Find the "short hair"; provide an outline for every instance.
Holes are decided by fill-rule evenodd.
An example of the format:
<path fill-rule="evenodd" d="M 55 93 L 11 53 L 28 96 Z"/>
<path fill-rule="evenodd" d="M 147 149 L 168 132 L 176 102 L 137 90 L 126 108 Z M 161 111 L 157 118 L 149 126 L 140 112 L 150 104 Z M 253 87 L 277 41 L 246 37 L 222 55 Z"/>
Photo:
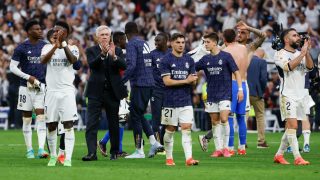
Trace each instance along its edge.
<path fill-rule="evenodd" d="M 137 24 L 134 22 L 128 22 L 127 24 L 126 22 L 125 29 L 125 34 L 138 34 L 139 33 Z"/>
<path fill-rule="evenodd" d="M 112 31 L 109 27 L 105 25 L 102 25 L 96 28 L 96 35 L 98 38 L 99 33 L 104 30 L 108 30 L 111 36 Z"/>
<path fill-rule="evenodd" d="M 232 29 L 227 29 L 223 31 L 223 36 L 224 38 L 227 43 L 231 43 L 235 41 L 236 36 L 236 32 Z"/>
<path fill-rule="evenodd" d="M 280 39 L 284 45 L 284 40 L 285 36 L 289 34 L 289 32 L 294 31 L 295 31 L 297 30 L 293 28 L 289 28 L 285 30 L 280 34 Z"/>
<path fill-rule="evenodd" d="M 55 30 L 51 29 L 47 32 L 47 36 L 46 36 L 48 41 L 51 43 L 50 39 L 52 36 L 54 32 L 54 31 Z"/>
<path fill-rule="evenodd" d="M 168 41 L 169 37 L 167 33 L 161 32 L 157 34 L 157 36 L 161 36 L 164 37 L 165 41 Z"/>
<path fill-rule="evenodd" d="M 213 33 L 210 33 L 206 35 L 204 35 L 204 38 L 207 39 L 207 38 L 214 41 L 218 44 L 219 38 L 217 34 L 218 33 L 211 32 Z"/>
<path fill-rule="evenodd" d="M 185 39 L 185 36 L 183 34 L 179 33 L 175 33 L 171 36 L 170 41 L 171 42 L 172 42 L 178 39 L 178 38 L 182 38 Z"/>
<path fill-rule="evenodd" d="M 120 38 L 126 35 L 124 34 L 126 33 L 119 31 L 115 31 L 117 32 L 114 32 L 112 37 L 113 39 L 113 41 L 115 44 L 120 42 Z"/>
<path fill-rule="evenodd" d="M 70 32 L 70 26 L 68 25 L 69 24 L 64 21 L 59 21 L 55 23 L 55 26 L 60 26 L 66 29 L 67 31 L 68 36 Z"/>
<path fill-rule="evenodd" d="M 24 29 L 27 33 L 28 31 L 32 26 L 36 25 L 40 25 L 40 23 L 36 20 L 31 20 L 27 22 L 26 23 L 24 27 Z"/>

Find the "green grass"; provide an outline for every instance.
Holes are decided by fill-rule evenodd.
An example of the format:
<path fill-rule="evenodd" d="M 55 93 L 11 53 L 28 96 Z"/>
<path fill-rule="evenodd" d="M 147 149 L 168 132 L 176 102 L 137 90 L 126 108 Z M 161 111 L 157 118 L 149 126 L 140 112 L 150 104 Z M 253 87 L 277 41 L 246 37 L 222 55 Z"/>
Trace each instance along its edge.
<path fill-rule="evenodd" d="M 60 165 L 56 167 L 46 167 L 48 159 L 25 159 L 25 153 L 26 149 L 21 131 L 0 131 L 0 179 L 19 179 L 23 180 L 52 179 L 58 180 L 67 179 L 77 180 L 78 179 L 138 179 L 164 179 L 178 179 L 182 180 L 189 179 L 199 180 L 206 179 L 287 179 L 320 179 L 320 157 L 319 153 L 320 141 L 320 133 L 315 133 L 311 134 L 311 153 L 306 153 L 302 154 L 304 158 L 312 163 L 310 166 L 296 166 L 292 165 L 284 166 L 273 163 L 273 157 L 279 145 L 282 133 L 267 133 L 267 139 L 271 147 L 267 149 L 256 149 L 256 142 L 257 134 L 248 134 L 248 143 L 247 156 L 235 156 L 231 158 L 220 158 L 216 159 L 209 157 L 214 147 L 213 142 L 210 142 L 209 148 L 210 152 L 202 152 L 198 143 L 197 136 L 200 133 L 193 133 L 193 154 L 194 158 L 200 160 L 200 166 L 186 167 L 184 164 L 184 156 L 181 144 L 181 134 L 176 132 L 175 137 L 174 156 L 176 167 L 165 167 L 165 156 L 157 156 L 152 159 L 120 159 L 116 161 L 111 161 L 107 158 L 103 157 L 98 153 L 98 161 L 92 162 L 82 162 L 81 159 L 86 153 L 85 136 L 84 132 L 76 132 L 76 144 L 74 150 L 73 159 L 71 168 L 67 168 Z M 124 150 L 130 153 L 134 151 L 132 132 L 126 130 L 124 140 Z M 287 160 L 293 164 L 293 159 L 292 154 L 286 154 Z M 36 133 L 33 131 L 34 149 L 37 144 Z M 145 153 L 147 154 L 150 146 L 146 144 Z M 103 136 L 105 131 L 99 131 L 99 137 Z M 302 141 L 303 137 L 299 140 Z"/>

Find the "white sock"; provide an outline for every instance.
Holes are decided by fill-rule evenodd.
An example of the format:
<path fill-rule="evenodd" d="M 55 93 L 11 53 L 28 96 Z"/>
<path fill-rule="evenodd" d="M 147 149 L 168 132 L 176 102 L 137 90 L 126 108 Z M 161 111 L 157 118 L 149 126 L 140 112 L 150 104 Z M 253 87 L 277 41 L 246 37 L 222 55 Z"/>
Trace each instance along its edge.
<path fill-rule="evenodd" d="M 59 148 L 59 151 L 58 156 L 63 155 L 64 155 L 64 153 L 65 151 Z"/>
<path fill-rule="evenodd" d="M 277 155 L 283 155 L 287 148 L 289 144 L 288 145 L 288 141 L 286 133 L 284 133 L 281 139 L 281 142 L 278 150 L 276 154 Z"/>
<path fill-rule="evenodd" d="M 66 156 L 66 160 L 71 160 L 72 155 L 74 147 L 75 141 L 75 136 L 73 127 L 69 129 L 65 129 L 65 148 Z"/>
<path fill-rule="evenodd" d="M 304 138 L 304 147 L 306 144 L 310 145 L 310 141 L 309 143 L 311 131 L 309 130 L 304 130 L 302 131 Z"/>
<path fill-rule="evenodd" d="M 50 156 L 55 157 L 57 156 L 56 152 L 57 138 L 57 130 L 55 130 L 51 132 L 50 133 L 48 129 L 47 136 L 47 140 L 50 151 Z"/>
<path fill-rule="evenodd" d="M 152 136 L 149 136 L 149 141 L 151 145 L 153 145 L 158 141 L 156 140 L 154 135 L 150 135 Z"/>
<path fill-rule="evenodd" d="M 243 150 L 245 150 L 245 145 L 240 145 L 239 144 L 238 149 Z"/>
<path fill-rule="evenodd" d="M 221 123 L 221 139 L 223 140 L 223 144 L 221 145 L 223 145 L 223 149 L 226 148 L 228 148 L 229 138 L 230 132 L 230 128 L 228 122 L 224 122 L 226 123 Z"/>
<path fill-rule="evenodd" d="M 290 146 L 291 146 L 294 157 L 294 159 L 299 158 L 297 157 L 301 157 L 299 150 L 299 147 L 296 135 L 296 129 L 287 129 L 285 133 L 287 134 L 287 138 Z"/>
<path fill-rule="evenodd" d="M 139 148 L 135 149 L 140 153 L 138 154 L 144 154 L 144 141 L 145 140 L 141 139 L 141 148 L 137 149 Z"/>
<path fill-rule="evenodd" d="M 43 113 L 42 115 L 38 115 L 36 116 L 37 124 L 37 129 L 38 141 L 39 149 L 44 149 L 44 147 L 46 139 L 46 125 Z"/>
<path fill-rule="evenodd" d="M 192 159 L 192 145 L 191 130 L 181 130 L 182 136 L 182 144 L 184 151 L 186 160 L 190 159 L 191 157 Z"/>
<path fill-rule="evenodd" d="M 174 132 L 166 130 L 165 129 L 165 133 L 163 138 L 165 151 L 166 151 L 166 159 L 173 159 L 173 148 L 174 140 L 173 138 Z"/>
<path fill-rule="evenodd" d="M 31 126 L 32 118 L 30 117 L 25 117 L 21 118 L 23 119 L 23 126 L 22 128 L 25 142 L 27 149 L 27 151 L 29 151 L 33 149 L 32 146 L 32 131 Z"/>
<path fill-rule="evenodd" d="M 212 125 L 212 130 L 213 138 L 215 146 L 216 151 L 217 150 L 221 150 L 222 149 L 221 146 L 220 135 L 219 137 L 221 125 L 219 124 L 216 125 Z"/>

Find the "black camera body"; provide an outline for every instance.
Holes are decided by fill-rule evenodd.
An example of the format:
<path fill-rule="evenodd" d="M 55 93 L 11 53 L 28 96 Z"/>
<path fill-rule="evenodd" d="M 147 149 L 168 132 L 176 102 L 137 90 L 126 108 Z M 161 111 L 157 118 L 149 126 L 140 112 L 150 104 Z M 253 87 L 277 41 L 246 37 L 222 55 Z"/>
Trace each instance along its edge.
<path fill-rule="evenodd" d="M 276 36 L 275 37 L 272 41 L 272 46 L 271 44 L 272 49 L 279 51 L 280 50 L 284 48 L 284 44 L 281 39 L 281 34 L 283 30 L 283 28 L 282 23 L 280 26 L 278 23 L 274 23 L 272 27 L 273 27 L 272 33 Z"/>
<path fill-rule="evenodd" d="M 300 32 L 298 33 L 300 36 L 300 40 L 301 38 L 300 42 L 300 46 L 301 48 L 304 44 L 305 40 L 311 39 L 310 38 L 310 37 L 307 32 Z"/>

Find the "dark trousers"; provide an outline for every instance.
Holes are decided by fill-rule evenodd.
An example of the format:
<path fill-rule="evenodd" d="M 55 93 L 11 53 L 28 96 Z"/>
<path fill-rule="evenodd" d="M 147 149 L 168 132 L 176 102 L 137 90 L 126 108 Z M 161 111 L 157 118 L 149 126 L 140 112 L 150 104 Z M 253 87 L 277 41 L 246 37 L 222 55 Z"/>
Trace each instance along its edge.
<path fill-rule="evenodd" d="M 97 145 L 97 136 L 99 125 L 99 119 L 101 115 L 101 112 L 102 108 L 105 108 L 107 120 L 108 120 L 110 136 L 111 147 L 110 150 L 110 154 L 117 154 L 119 150 L 119 118 L 118 114 L 119 110 L 120 100 L 116 99 L 115 95 L 114 94 L 111 90 L 105 90 L 102 99 L 89 98 L 88 101 L 88 113 L 87 111 L 88 117 L 88 121 L 86 127 L 86 139 L 88 151 L 89 154 L 94 154 L 96 153 Z"/>
<path fill-rule="evenodd" d="M 149 100 L 150 100 L 152 93 L 152 87 L 132 87 L 130 97 L 130 106 L 129 108 L 130 112 L 130 116 L 133 128 L 134 137 L 136 146 L 137 148 L 141 148 L 142 132 L 143 129 L 145 133 L 147 137 L 148 137 L 154 134 L 150 125 L 144 117 L 144 114 L 147 108 Z"/>
<path fill-rule="evenodd" d="M 151 100 L 152 121 L 152 128 L 154 133 L 156 137 L 161 143 L 162 145 L 163 139 L 163 134 L 165 133 L 160 133 L 163 131 L 160 131 L 161 121 L 161 116 L 163 101 L 163 97 L 164 93 L 162 89 L 157 88 L 153 88 Z"/>

